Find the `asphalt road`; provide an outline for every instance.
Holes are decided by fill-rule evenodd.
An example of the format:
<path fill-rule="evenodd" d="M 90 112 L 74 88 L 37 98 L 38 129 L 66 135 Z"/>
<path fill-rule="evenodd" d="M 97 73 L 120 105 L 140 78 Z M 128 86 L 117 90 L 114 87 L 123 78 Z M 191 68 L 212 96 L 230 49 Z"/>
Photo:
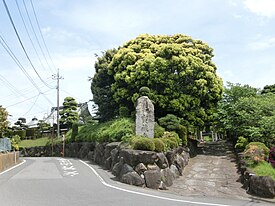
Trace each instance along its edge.
<path fill-rule="evenodd" d="M 247 200 L 238 200 L 208 197 L 186 197 L 169 194 L 165 194 L 159 191 L 141 188 L 123 184 L 112 180 L 110 174 L 96 165 L 92 165 L 77 159 L 51 158 L 26 158 L 19 166 L 0 174 L 0 206 L 77 206 L 104 206 L 157 206 L 164 206 L 168 205 L 179 206 L 195 206 L 199 205 L 216 206 L 234 205 L 239 206 L 262 206 L 275 205 L 267 202 L 263 202 Z"/>

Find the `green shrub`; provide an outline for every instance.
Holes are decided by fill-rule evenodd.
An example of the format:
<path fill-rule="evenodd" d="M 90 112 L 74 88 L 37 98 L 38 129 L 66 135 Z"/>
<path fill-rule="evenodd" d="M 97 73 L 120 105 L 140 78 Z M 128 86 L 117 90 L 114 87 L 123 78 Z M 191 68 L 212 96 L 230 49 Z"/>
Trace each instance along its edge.
<path fill-rule="evenodd" d="M 155 146 L 155 150 L 153 151 L 160 152 L 166 151 L 166 147 L 164 142 L 163 142 L 161 138 L 155 138 L 151 139 L 153 140 Z"/>
<path fill-rule="evenodd" d="M 109 142 L 125 140 L 126 141 L 130 136 L 134 134 L 134 124 L 132 120 L 128 118 L 122 118 L 114 120 L 103 123 L 93 123 L 82 126 L 84 127 L 79 128 L 79 132 L 77 136 L 76 137 L 77 141 L 88 141 L 105 142 Z"/>
<path fill-rule="evenodd" d="M 75 142 L 76 138 L 76 137 L 78 134 L 78 125 L 79 127 L 78 123 L 74 122 L 72 125 L 71 139 L 70 140 L 71 142 Z"/>
<path fill-rule="evenodd" d="M 121 106 L 119 109 L 119 115 L 121 118 L 125 117 L 129 117 L 130 113 L 129 109 L 127 107 Z"/>
<path fill-rule="evenodd" d="M 247 164 L 250 167 L 266 160 L 269 154 L 269 150 L 263 143 L 259 142 L 252 142 L 247 145 L 244 153 L 244 157 Z"/>
<path fill-rule="evenodd" d="M 235 148 L 238 149 L 244 150 L 246 147 L 248 143 L 248 140 L 245 138 L 241 136 L 242 137 L 238 137 L 237 143 L 235 144 Z"/>
<path fill-rule="evenodd" d="M 275 170 L 272 166 L 272 165 L 267 162 L 263 161 L 251 168 L 253 172 L 254 172 L 259 176 L 271 176 L 275 181 Z"/>
<path fill-rule="evenodd" d="M 176 148 L 179 146 L 181 140 L 179 138 L 178 134 L 175 132 L 164 132 L 164 134 L 160 140 L 163 141 L 164 145 L 165 145 L 165 149 L 168 150 Z"/>
<path fill-rule="evenodd" d="M 14 150 L 18 151 L 19 149 L 19 144 L 21 140 L 19 135 L 14 135 L 11 140 L 11 145 L 13 149 Z"/>
<path fill-rule="evenodd" d="M 148 96 L 150 93 L 150 89 L 147 87 L 144 86 L 140 88 L 139 92 L 141 96 Z"/>
<path fill-rule="evenodd" d="M 134 134 L 134 124 L 132 120 L 128 118 L 122 118 L 110 122 L 109 126 L 101 127 L 99 130 L 97 134 L 97 141 L 100 142 L 108 142 L 121 141 L 123 137 L 128 137 Z"/>
<path fill-rule="evenodd" d="M 155 149 L 155 145 L 154 142 L 152 138 L 144 137 L 134 137 L 133 139 L 132 137 L 133 149 L 141 150 L 152 151 L 156 150 Z"/>
<path fill-rule="evenodd" d="M 179 136 L 179 137 L 182 141 L 182 145 L 185 145 L 186 147 L 187 143 L 187 128 L 185 126 L 181 125 L 180 124 L 177 132 Z"/>
<path fill-rule="evenodd" d="M 11 133 L 14 135 L 19 135 L 21 139 L 25 139 L 26 137 L 26 130 L 15 130 Z"/>
<path fill-rule="evenodd" d="M 162 137 L 165 131 L 166 130 L 157 123 L 155 123 L 154 132 L 154 138 L 158 138 Z"/>
<path fill-rule="evenodd" d="M 168 114 L 164 117 L 158 119 L 160 120 L 158 120 L 160 125 L 161 126 L 167 130 L 168 131 L 176 131 L 178 130 L 180 125 L 180 121 L 178 117 L 172 114 Z"/>

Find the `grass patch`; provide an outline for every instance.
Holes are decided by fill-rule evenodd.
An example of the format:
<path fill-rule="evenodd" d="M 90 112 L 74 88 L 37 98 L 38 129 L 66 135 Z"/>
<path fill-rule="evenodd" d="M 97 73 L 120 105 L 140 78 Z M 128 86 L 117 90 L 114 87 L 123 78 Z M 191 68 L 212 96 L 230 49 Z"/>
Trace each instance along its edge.
<path fill-rule="evenodd" d="M 253 172 L 254 172 L 259 176 L 271 176 L 275 181 L 275 170 L 272 166 L 272 165 L 265 161 L 258 163 L 257 165 L 251 168 Z"/>
<path fill-rule="evenodd" d="M 50 140 L 48 137 L 42 137 L 44 138 L 40 138 L 31 140 L 23 140 L 19 142 L 19 147 L 26 148 L 31 147 L 42 146 L 46 146 L 47 144 Z"/>

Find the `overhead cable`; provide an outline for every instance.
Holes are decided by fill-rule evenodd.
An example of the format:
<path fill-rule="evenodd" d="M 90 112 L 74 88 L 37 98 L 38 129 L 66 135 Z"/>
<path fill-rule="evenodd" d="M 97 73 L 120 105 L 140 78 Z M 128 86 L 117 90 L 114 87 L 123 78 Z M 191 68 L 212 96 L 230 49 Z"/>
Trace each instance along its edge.
<path fill-rule="evenodd" d="M 9 9 L 5 1 L 6 0 L 2 0 L 4 5 L 9 18 L 13 28 L 16 34 L 18 40 L 20 44 L 22 49 L 23 49 L 25 55 L 34 71 L 35 71 L 36 74 L 43 83 L 48 87 L 52 89 L 55 87 L 51 87 L 53 86 L 47 84 L 41 77 L 35 68 L 26 50 L 20 37 L 13 20 L 10 13 Z"/>

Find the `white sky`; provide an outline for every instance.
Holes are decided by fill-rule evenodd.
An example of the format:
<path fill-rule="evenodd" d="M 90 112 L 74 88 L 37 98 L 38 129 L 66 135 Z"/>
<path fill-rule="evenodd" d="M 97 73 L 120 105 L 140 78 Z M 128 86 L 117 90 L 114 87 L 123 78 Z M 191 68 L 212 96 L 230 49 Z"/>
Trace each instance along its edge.
<path fill-rule="evenodd" d="M 218 68 L 218 74 L 223 78 L 224 84 L 228 81 L 235 83 L 248 84 L 254 87 L 262 88 L 266 85 L 275 84 L 275 0 L 156 0 L 53 0 L 32 0 L 45 41 L 55 66 L 53 66 L 48 56 L 37 28 L 31 5 L 31 0 L 6 0 L 7 5 L 24 46 L 35 68 L 44 81 L 54 87 L 56 83 L 52 80 L 52 75 L 56 73 L 56 68 L 60 68 L 60 74 L 65 78 L 60 83 L 60 105 L 66 96 L 72 96 L 79 102 L 85 102 L 92 99 L 88 77 L 94 76 L 94 54 L 119 46 L 141 34 L 147 33 L 152 34 L 166 34 L 170 35 L 180 33 L 188 35 L 195 39 L 199 39 L 209 44 L 214 50 L 215 56 L 213 60 Z M 28 73 L 39 87 L 39 91 L 31 83 L 0 44 L 0 105 L 6 108 L 11 116 L 9 120 L 14 121 L 23 115 L 29 122 L 33 116 L 41 118 L 50 112 L 51 107 L 56 105 L 56 90 L 47 88 L 39 79 L 25 56 L 14 31 L 5 9 L 4 5 L 1 0 L 0 7 L 0 34 Z M 24 1 L 35 31 L 50 67 L 43 56 L 30 25 L 23 3 Z M 38 55 L 37 56 L 28 37 L 16 4 L 17 1 L 21 12 Z M 43 94 L 39 95 L 40 90 Z"/>

